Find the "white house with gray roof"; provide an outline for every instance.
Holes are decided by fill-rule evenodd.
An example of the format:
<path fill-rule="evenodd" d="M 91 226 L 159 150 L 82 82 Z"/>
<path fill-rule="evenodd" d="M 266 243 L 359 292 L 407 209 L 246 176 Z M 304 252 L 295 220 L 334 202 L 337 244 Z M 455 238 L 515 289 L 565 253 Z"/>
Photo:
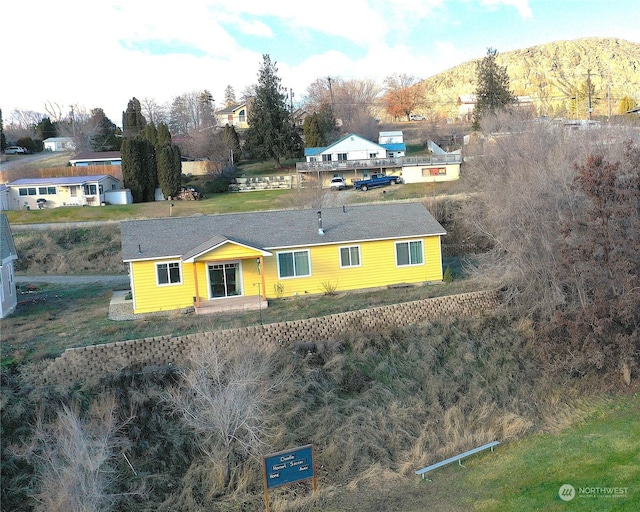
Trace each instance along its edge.
<path fill-rule="evenodd" d="M 49 178 L 24 178 L 8 183 L 10 210 L 27 210 L 65 206 L 99 206 L 107 202 L 107 196 L 109 192 L 117 191 L 121 189 L 120 181 L 109 175 L 90 175 L 86 176 L 73 176 Z"/>

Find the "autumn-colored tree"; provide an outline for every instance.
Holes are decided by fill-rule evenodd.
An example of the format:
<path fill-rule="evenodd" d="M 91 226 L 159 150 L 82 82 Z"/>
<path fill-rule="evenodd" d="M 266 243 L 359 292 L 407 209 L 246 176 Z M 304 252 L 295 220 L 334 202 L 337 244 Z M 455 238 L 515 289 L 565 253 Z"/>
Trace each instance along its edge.
<path fill-rule="evenodd" d="M 409 120 L 411 114 L 420 103 L 422 98 L 421 89 L 417 83 L 415 77 L 404 74 L 395 74 L 387 77 L 385 80 L 386 91 L 383 98 L 384 106 L 387 111 L 392 117 L 397 119 L 402 118 Z"/>
<path fill-rule="evenodd" d="M 630 97 L 626 96 L 620 101 L 619 108 L 619 113 L 622 114 L 626 114 L 629 110 L 633 109 L 635 105 L 633 99 Z"/>

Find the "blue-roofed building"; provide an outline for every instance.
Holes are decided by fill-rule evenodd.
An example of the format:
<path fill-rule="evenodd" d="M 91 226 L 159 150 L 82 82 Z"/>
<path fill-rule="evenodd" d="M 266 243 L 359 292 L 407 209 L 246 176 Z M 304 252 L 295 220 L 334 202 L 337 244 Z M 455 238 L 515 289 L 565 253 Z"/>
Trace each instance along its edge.
<path fill-rule="evenodd" d="M 447 153 L 430 141 L 429 154 L 407 157 L 403 131 L 380 131 L 378 144 L 352 133 L 345 136 L 327 147 L 313 147 L 305 148 L 305 162 L 296 162 L 296 168 L 301 183 L 317 183 L 324 187 L 328 187 L 332 178 L 339 176 L 345 179 L 348 184 L 356 180 L 367 179 L 373 174 L 399 177 L 397 182 L 408 183 L 421 183 L 458 180 L 462 156 L 460 152 Z"/>
<path fill-rule="evenodd" d="M 121 190 L 120 181 L 109 175 L 90 175 L 86 176 L 73 176 L 49 178 L 21 178 L 6 185 L 10 191 L 10 210 L 25 210 L 60 207 L 65 206 L 99 206 L 108 202 L 108 194 Z"/>

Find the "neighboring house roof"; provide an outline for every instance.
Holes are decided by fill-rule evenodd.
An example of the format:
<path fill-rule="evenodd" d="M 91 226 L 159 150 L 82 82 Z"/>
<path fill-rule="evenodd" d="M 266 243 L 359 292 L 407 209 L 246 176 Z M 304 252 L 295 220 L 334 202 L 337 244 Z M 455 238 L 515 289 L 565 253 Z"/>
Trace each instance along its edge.
<path fill-rule="evenodd" d="M 8 185 L 13 187 L 17 186 L 34 185 L 57 185 L 61 186 L 70 185 L 82 185 L 88 182 L 93 182 L 100 181 L 106 178 L 110 178 L 119 181 L 109 175 L 90 175 L 88 176 L 75 176 L 46 178 L 24 178 L 13 181 Z"/>
<path fill-rule="evenodd" d="M 402 143 L 396 143 L 386 144 L 384 143 L 380 145 L 389 151 L 406 151 L 406 144 Z"/>
<path fill-rule="evenodd" d="M 394 137 L 403 137 L 403 131 L 380 131 L 379 134 L 379 138 Z"/>
<path fill-rule="evenodd" d="M 61 142 L 72 142 L 74 138 L 70 137 L 51 137 L 44 140 L 43 143 L 52 142 L 50 143 Z"/>
<path fill-rule="evenodd" d="M 326 148 L 320 147 L 312 147 L 308 148 L 304 148 L 304 156 L 315 156 L 323 152 Z"/>
<path fill-rule="evenodd" d="M 7 216 L 4 214 L 0 214 L 0 261 L 3 262 L 10 260 L 14 260 L 18 258 L 17 251 L 10 228 Z"/>
<path fill-rule="evenodd" d="M 237 103 L 228 107 L 226 107 L 216 111 L 216 115 L 221 114 L 229 114 L 233 113 L 240 108 L 244 106 L 246 106 L 246 102 L 240 102 L 242 103 Z"/>
<path fill-rule="evenodd" d="M 346 243 L 354 243 L 372 240 L 397 239 L 447 234 L 444 229 L 421 203 L 389 203 L 385 204 L 349 206 L 341 208 L 329 208 L 321 211 L 323 236 L 318 234 L 319 226 L 317 210 L 284 210 L 187 217 L 175 217 L 156 219 L 125 221 L 121 223 L 123 261 L 144 260 L 173 257 L 185 260 L 195 257 L 225 243 L 235 243 L 261 251 L 306 246 Z"/>
<path fill-rule="evenodd" d="M 354 141 L 357 139 L 362 143 L 363 147 L 353 148 L 358 150 L 366 148 L 376 147 L 384 149 L 384 146 L 363 137 L 354 133 L 349 133 L 336 141 L 325 147 L 313 148 L 305 148 L 305 156 L 314 156 L 326 152 L 330 152 L 331 149 L 350 139 Z"/>
<path fill-rule="evenodd" d="M 87 152 L 81 153 L 77 155 L 69 161 L 72 163 L 80 161 L 93 161 L 114 160 L 121 159 L 121 151 L 106 151 L 104 152 Z"/>

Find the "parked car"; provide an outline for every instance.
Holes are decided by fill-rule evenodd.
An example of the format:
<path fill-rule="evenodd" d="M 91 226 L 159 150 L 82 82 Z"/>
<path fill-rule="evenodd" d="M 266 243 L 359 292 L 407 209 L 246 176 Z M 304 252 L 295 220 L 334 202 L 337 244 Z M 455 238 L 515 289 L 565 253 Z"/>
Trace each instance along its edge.
<path fill-rule="evenodd" d="M 10 146 L 5 148 L 4 153 L 7 154 L 27 154 L 28 152 L 26 148 L 18 146 Z"/>
<path fill-rule="evenodd" d="M 347 187 L 345 179 L 342 177 L 333 177 L 331 181 L 330 186 L 331 190 L 343 190 Z"/>
<path fill-rule="evenodd" d="M 370 188 L 382 186 L 393 185 L 403 182 L 399 176 L 379 174 L 372 174 L 368 179 L 358 180 L 353 183 L 355 189 L 366 191 Z"/>
<path fill-rule="evenodd" d="M 410 120 L 415 121 L 423 121 L 425 118 L 423 116 L 416 114 L 411 114 L 410 116 Z"/>

